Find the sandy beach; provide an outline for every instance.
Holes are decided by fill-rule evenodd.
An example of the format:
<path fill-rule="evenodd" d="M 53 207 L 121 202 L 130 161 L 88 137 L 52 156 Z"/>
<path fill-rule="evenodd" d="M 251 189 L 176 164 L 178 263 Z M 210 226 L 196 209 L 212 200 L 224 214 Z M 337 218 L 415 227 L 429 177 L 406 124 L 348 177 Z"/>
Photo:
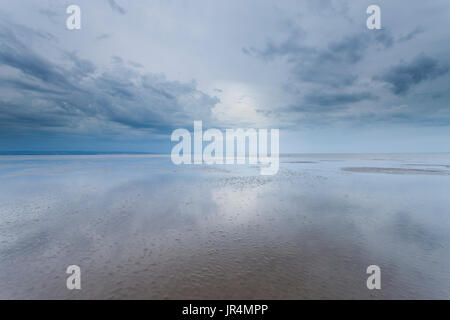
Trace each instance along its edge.
<path fill-rule="evenodd" d="M 137 155 L 120 155 L 0 156 L 0 299 L 341 299 L 345 298 L 376 299 L 450 299 L 450 196 L 450 155 L 286 155 L 280 158 L 280 170 L 276 176 L 260 176 L 258 166 L 202 165 L 174 166 L 167 156 Z M 68 265 L 78 265 L 81 269 L 81 290 L 66 290 L 66 270 Z M 382 290 L 368 290 L 366 268 L 373 264 L 380 266 L 382 274 Z"/>

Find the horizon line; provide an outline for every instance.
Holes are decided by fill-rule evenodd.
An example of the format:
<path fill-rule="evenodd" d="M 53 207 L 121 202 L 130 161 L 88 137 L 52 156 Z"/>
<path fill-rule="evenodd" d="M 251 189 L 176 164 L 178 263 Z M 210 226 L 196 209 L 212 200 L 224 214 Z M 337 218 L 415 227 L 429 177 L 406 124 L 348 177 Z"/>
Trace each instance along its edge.
<path fill-rule="evenodd" d="M 170 152 L 155 152 L 133 151 L 69 151 L 65 150 L 55 151 L 32 151 L 23 150 L 19 151 L 0 151 L 0 156 L 17 155 L 170 155 Z M 407 154 L 450 154 L 450 152 L 436 151 L 431 152 L 287 152 L 279 153 L 280 156 L 297 155 L 322 155 L 326 154 L 331 155 L 360 155 L 367 154 L 365 155 L 376 154 L 390 154 L 394 155 Z"/>

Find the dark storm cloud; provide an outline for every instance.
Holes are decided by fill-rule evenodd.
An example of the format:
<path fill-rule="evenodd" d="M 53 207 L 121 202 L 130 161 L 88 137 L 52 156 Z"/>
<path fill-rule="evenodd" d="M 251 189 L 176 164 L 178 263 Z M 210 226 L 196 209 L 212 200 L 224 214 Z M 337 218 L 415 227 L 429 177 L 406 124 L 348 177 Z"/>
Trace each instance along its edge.
<path fill-rule="evenodd" d="M 250 46 L 242 48 L 244 54 L 258 58 L 268 64 L 275 60 L 280 60 L 285 63 L 290 74 L 289 80 L 284 86 L 285 93 L 293 97 L 289 103 L 274 110 L 258 110 L 259 113 L 272 118 L 283 119 L 283 123 L 294 126 L 303 125 L 325 125 L 339 122 L 357 125 L 371 123 L 399 124 L 412 123 L 427 125 L 441 125 L 448 124 L 450 120 L 446 80 L 436 82 L 435 93 L 420 94 L 412 88 L 426 81 L 434 80 L 448 73 L 448 65 L 423 53 L 411 61 L 398 64 L 386 69 L 392 62 L 392 56 L 402 56 L 402 50 L 413 50 L 420 35 L 426 31 L 425 27 L 419 26 L 411 28 L 405 33 L 398 35 L 392 32 L 390 27 L 379 30 L 364 30 L 333 37 L 325 37 L 330 41 L 314 41 L 314 46 L 307 40 L 314 40 L 314 31 L 307 32 L 296 24 L 288 24 L 285 36 L 267 40 L 263 46 L 258 47 Z M 397 97 L 385 93 L 390 89 Z M 388 86 L 380 86 L 378 82 L 384 82 Z M 410 90 L 411 96 L 405 96 Z"/>
<path fill-rule="evenodd" d="M 366 100 L 376 100 L 376 97 L 372 94 L 368 92 L 362 92 L 360 93 L 337 93 L 333 94 L 315 93 L 309 94 L 305 96 L 304 101 L 307 104 L 317 105 L 322 107 L 337 106 L 346 104 L 350 104 L 360 102 Z"/>
<path fill-rule="evenodd" d="M 390 33 L 386 30 L 378 30 L 375 32 L 363 32 L 343 37 L 338 41 L 329 42 L 325 47 L 314 47 L 303 44 L 304 32 L 298 29 L 293 29 L 286 40 L 278 43 L 271 40 L 267 42 L 264 49 L 247 48 L 243 48 L 244 53 L 262 58 L 266 60 L 272 60 L 279 57 L 285 57 L 291 67 L 291 72 L 295 79 L 299 81 L 314 83 L 335 87 L 351 86 L 359 77 L 349 71 L 349 67 L 361 61 L 367 52 L 371 47 L 378 48 L 390 48 L 394 43 L 394 39 Z"/>
<path fill-rule="evenodd" d="M 88 60 L 79 58 L 76 52 L 69 52 L 71 53 L 66 53 L 67 58 L 73 63 L 73 66 L 70 72 L 76 78 L 80 79 L 94 73 L 96 70 L 96 68 L 94 64 Z"/>
<path fill-rule="evenodd" d="M 89 131 L 89 123 L 117 126 L 133 129 L 148 129 L 154 132 L 167 133 L 175 127 L 191 124 L 193 119 L 209 119 L 210 109 L 218 102 L 217 98 L 211 97 L 196 89 L 196 82 L 184 83 L 166 80 L 164 76 L 147 73 L 143 74 L 130 67 L 119 57 L 112 57 L 113 62 L 108 70 L 99 71 L 91 61 L 80 58 L 76 52 L 62 52 L 62 60 L 57 62 L 45 58 L 26 45 L 27 41 L 10 30 L 4 28 L 0 30 L 0 68 L 6 72 L 0 78 L 0 130 L 13 130 L 18 132 L 25 130 L 42 130 L 59 127 L 63 130 L 75 130 L 82 127 L 84 131 Z M 30 32 L 27 36 L 28 40 L 36 36 Z"/>
<path fill-rule="evenodd" d="M 0 79 L 0 84 L 2 88 L 9 88 L 26 91 L 33 91 L 37 93 L 41 93 L 46 94 L 50 93 L 55 94 L 61 94 L 64 92 L 41 87 L 38 85 L 16 79 Z"/>
<path fill-rule="evenodd" d="M 108 2 L 111 8 L 115 11 L 123 15 L 126 13 L 125 9 L 119 5 L 117 3 L 115 0 L 108 0 Z"/>
<path fill-rule="evenodd" d="M 376 76 L 375 79 L 389 84 L 393 93 L 397 95 L 402 95 L 408 92 L 413 87 L 418 84 L 427 80 L 432 80 L 446 74 L 449 70 L 448 66 L 435 59 L 424 54 L 421 54 L 408 63 L 403 62 L 391 68 L 379 76 Z"/>
<path fill-rule="evenodd" d="M 303 116 L 307 116 L 304 120 L 315 122 L 326 122 L 332 119 L 325 120 L 326 117 L 330 117 L 331 114 L 337 111 L 341 112 L 345 112 L 352 104 L 356 104 L 365 101 L 374 101 L 379 98 L 369 92 L 341 93 L 332 93 L 314 92 L 306 95 L 304 97 L 299 103 L 290 105 L 282 109 L 281 113 L 289 114 L 294 113 L 302 113 Z M 267 117 L 271 114 L 265 113 Z"/>

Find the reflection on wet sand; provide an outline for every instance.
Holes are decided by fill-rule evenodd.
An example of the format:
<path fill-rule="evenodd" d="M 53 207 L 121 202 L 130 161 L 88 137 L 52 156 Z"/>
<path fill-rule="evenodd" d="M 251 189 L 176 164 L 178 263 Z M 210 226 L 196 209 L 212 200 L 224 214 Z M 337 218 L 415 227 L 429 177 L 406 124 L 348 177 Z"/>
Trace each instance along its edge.
<path fill-rule="evenodd" d="M 416 170 L 436 170 L 421 167 L 404 169 L 404 164 L 419 163 L 431 166 L 442 162 L 443 156 L 382 156 L 347 156 L 341 155 L 290 156 L 283 162 L 276 176 L 260 176 L 258 167 L 251 166 L 174 166 L 167 157 L 137 156 L 102 156 L 4 157 L 0 159 L 0 298 L 121 299 L 206 299 L 411 298 L 450 298 L 450 255 L 449 176 L 440 174 L 417 174 Z M 82 275 L 82 291 L 68 291 L 65 285 L 67 265 L 80 265 Z M 366 289 L 366 267 L 372 264 L 380 265 L 382 272 L 382 291 Z M 361 174 L 374 172 L 402 174 Z"/>

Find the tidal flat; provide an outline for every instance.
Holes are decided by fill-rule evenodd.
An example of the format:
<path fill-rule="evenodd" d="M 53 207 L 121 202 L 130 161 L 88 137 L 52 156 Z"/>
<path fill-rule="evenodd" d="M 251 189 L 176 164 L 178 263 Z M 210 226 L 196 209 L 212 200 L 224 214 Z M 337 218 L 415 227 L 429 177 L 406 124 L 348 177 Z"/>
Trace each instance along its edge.
<path fill-rule="evenodd" d="M 311 154 L 280 156 L 280 169 L 275 176 L 262 176 L 257 165 L 173 165 L 168 155 L 64 155 L 0 156 L 0 299 L 367 299 L 450 299 L 450 155 L 380 154 Z M 67 290 L 66 267 L 77 264 L 81 270 L 81 290 Z M 366 267 L 377 264 L 381 270 L 381 290 L 367 290 Z"/>

